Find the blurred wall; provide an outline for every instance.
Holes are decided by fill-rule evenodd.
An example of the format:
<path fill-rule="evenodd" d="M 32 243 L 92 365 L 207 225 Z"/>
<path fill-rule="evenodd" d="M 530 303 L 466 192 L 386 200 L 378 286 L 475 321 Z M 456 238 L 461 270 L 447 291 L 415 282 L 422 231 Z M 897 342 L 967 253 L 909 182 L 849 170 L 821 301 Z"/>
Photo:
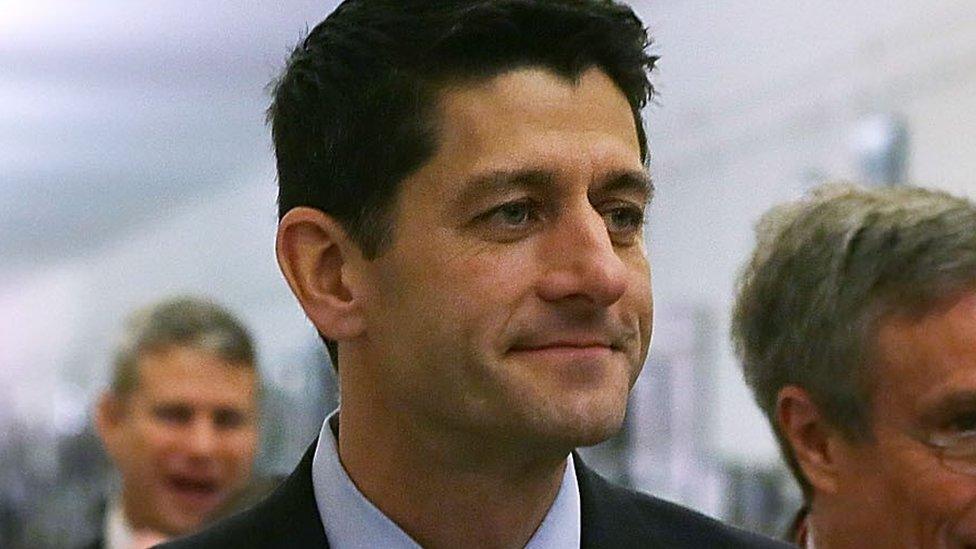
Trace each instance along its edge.
<path fill-rule="evenodd" d="M 89 2 L 41 1 L 0 1 L 0 270 L 0 429 L 12 422 L 29 424 L 41 431 L 75 431 L 85 426 L 92 398 L 105 382 L 112 346 L 124 316 L 136 307 L 177 292 L 212 296 L 239 314 L 255 332 L 264 373 L 274 385 L 289 375 L 289 365 L 314 345 L 315 336 L 277 271 L 273 252 L 276 188 L 270 138 L 264 124 L 265 88 L 307 26 L 330 12 L 335 2 L 293 0 L 277 3 L 177 0 L 170 2 L 93 0 Z"/>
<path fill-rule="evenodd" d="M 725 460 L 756 467 L 779 463 L 769 431 L 748 396 L 728 343 L 728 313 L 734 290 L 734 276 L 753 246 L 752 225 L 763 211 L 778 201 L 794 198 L 824 178 L 859 178 L 852 140 L 861 120 L 876 113 L 895 113 L 905 119 L 910 135 L 908 180 L 976 198 L 976 13 L 967 1 L 939 0 L 921 3 L 904 0 L 848 2 L 833 0 L 812 3 L 753 0 L 718 2 L 690 1 L 641 3 L 662 54 L 659 76 L 659 104 L 648 111 L 653 176 L 660 187 L 650 225 L 656 301 L 663 303 L 696 302 L 717 314 L 717 358 L 712 366 L 716 400 L 710 406 L 713 443 Z"/>

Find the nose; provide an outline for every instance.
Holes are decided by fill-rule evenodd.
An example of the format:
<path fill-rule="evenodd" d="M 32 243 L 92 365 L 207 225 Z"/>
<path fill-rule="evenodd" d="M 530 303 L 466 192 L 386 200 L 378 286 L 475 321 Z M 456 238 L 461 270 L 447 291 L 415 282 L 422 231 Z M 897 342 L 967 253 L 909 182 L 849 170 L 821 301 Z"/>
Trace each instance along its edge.
<path fill-rule="evenodd" d="M 538 284 L 538 295 L 546 301 L 576 300 L 603 307 L 611 305 L 621 298 L 627 287 L 627 268 L 611 241 L 604 219 L 588 202 L 571 212 L 563 215 L 546 241 L 544 254 L 546 266 L 545 271 Z"/>
<path fill-rule="evenodd" d="M 199 418 L 191 424 L 189 430 L 186 434 L 186 446 L 191 456 L 204 458 L 209 457 L 213 454 L 217 446 L 218 431 L 212 421 L 208 418 Z"/>

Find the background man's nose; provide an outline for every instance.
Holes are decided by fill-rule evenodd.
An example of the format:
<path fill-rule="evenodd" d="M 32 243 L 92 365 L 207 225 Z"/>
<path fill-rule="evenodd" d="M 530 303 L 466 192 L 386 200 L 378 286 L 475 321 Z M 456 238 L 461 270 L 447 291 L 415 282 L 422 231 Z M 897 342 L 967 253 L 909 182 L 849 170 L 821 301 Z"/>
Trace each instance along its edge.
<path fill-rule="evenodd" d="M 211 418 L 196 418 L 189 426 L 188 432 L 186 434 L 186 445 L 194 456 L 208 456 L 212 454 L 216 448 L 219 435 L 218 431 Z"/>

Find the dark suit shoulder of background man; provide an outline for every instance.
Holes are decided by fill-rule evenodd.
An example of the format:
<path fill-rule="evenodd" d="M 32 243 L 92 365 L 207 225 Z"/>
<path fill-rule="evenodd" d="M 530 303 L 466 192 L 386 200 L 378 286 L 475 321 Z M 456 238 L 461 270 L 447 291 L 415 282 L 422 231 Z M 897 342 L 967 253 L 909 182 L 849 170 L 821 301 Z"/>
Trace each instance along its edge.
<path fill-rule="evenodd" d="M 661 547 L 760 547 L 776 543 L 731 529 L 691 511 L 609 485 L 585 467 L 572 451 L 604 440 L 621 427 L 628 395 L 647 355 L 652 323 L 650 271 L 644 237 L 645 210 L 653 195 L 641 111 L 652 92 L 648 74 L 655 62 L 644 26 L 628 6 L 607 0 L 346 0 L 297 46 L 276 86 L 269 114 L 277 157 L 280 217 L 276 248 L 279 266 L 306 314 L 324 338 L 339 375 L 341 409 L 329 417 L 295 475 L 257 509 L 184 543 L 182 547 L 328 544 L 333 547 Z"/>

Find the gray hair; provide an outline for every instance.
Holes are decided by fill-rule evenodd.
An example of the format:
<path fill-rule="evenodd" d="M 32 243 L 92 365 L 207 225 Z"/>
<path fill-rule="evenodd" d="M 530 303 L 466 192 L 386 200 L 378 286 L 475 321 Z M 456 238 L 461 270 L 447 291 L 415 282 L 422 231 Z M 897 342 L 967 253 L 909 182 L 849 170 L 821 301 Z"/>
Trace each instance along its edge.
<path fill-rule="evenodd" d="M 251 336 L 241 322 L 225 309 L 213 302 L 204 299 L 189 297 L 178 297 L 152 304 L 136 311 L 126 319 L 121 341 L 116 350 L 111 381 L 111 391 L 119 396 L 127 396 L 138 385 L 138 361 L 144 354 L 160 351 L 173 346 L 188 347 L 207 351 L 230 363 L 254 369 L 256 361 L 256 354 Z"/>
<path fill-rule="evenodd" d="M 732 340 L 754 397 L 774 429 L 782 451 L 807 497 L 811 488 L 801 474 L 791 450 L 775 420 L 778 393 L 784 386 L 795 385 L 805 390 L 828 422 L 851 441 L 871 439 L 870 403 L 873 394 L 875 338 L 878 320 L 893 314 L 920 317 L 944 301 L 976 286 L 976 204 L 943 192 L 911 187 L 865 189 L 850 185 L 832 184 L 815 189 L 808 197 L 770 209 L 757 225 L 757 248 L 740 275 L 732 319 Z"/>

